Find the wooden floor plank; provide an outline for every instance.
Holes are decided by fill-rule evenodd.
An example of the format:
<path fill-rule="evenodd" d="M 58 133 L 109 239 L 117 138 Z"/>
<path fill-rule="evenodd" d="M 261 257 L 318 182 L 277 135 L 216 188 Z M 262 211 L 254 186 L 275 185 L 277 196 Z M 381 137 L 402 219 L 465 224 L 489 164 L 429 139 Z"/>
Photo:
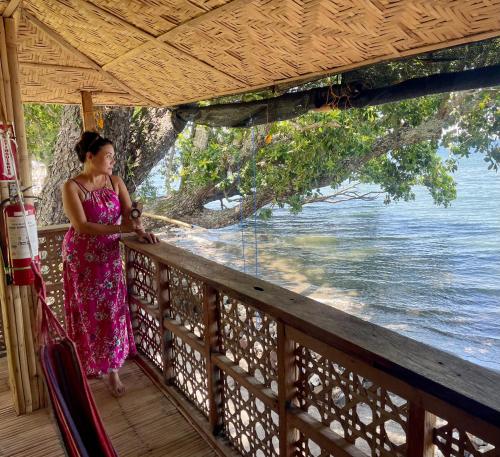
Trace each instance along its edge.
<path fill-rule="evenodd" d="M 216 457 L 215 453 L 203 439 L 180 413 L 175 406 L 150 380 L 134 362 L 127 362 L 124 367 L 122 379 L 127 389 L 126 395 L 118 399 L 112 397 L 104 380 L 91 380 L 90 384 L 99 410 L 107 431 L 120 457 L 164 456 L 181 457 Z M 52 456 L 57 457 L 64 455 L 59 439 L 57 430 L 50 411 L 46 409 L 25 416 L 17 416 L 12 405 L 12 400 L 7 381 L 7 361 L 3 357 L 0 361 L 0 457 L 19 457 L 23 456 L 38 457 Z"/>

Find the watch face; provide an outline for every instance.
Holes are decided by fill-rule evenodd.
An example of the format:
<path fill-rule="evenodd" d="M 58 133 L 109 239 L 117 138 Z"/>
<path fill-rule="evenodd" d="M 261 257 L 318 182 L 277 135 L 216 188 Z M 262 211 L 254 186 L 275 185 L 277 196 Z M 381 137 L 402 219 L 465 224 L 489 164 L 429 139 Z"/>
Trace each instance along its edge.
<path fill-rule="evenodd" d="M 135 219 L 135 218 L 139 218 L 141 214 L 141 213 L 137 208 L 133 208 L 131 211 L 131 217 Z"/>

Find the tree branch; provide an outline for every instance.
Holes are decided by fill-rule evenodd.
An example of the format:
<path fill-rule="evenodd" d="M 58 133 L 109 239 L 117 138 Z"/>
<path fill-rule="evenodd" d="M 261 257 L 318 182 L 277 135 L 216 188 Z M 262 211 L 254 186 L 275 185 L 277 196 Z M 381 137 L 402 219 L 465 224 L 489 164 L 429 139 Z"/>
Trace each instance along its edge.
<path fill-rule="evenodd" d="M 193 189 L 188 188 L 170 195 L 155 204 L 150 212 L 181 220 L 188 223 L 208 228 L 218 228 L 234 224 L 239 221 L 242 212 L 245 219 L 254 213 L 254 202 L 252 194 L 244 197 L 242 210 L 239 206 L 220 210 L 211 210 L 204 207 L 207 203 L 225 198 L 229 198 L 239 193 L 236 180 L 229 189 L 220 190 L 212 184 Z M 376 140 L 369 153 L 361 157 L 350 157 L 345 159 L 341 165 L 342 176 L 334 176 L 329 174 L 319 177 L 314 187 L 325 187 L 334 182 L 344 181 L 348 179 L 370 161 L 403 145 L 408 146 L 425 141 L 434 141 L 440 138 L 442 130 L 447 124 L 449 120 L 449 112 L 443 109 L 434 117 L 415 127 L 404 126 Z M 272 188 L 265 187 L 257 190 L 257 209 L 277 201 L 285 202 L 290 197 L 297 193 L 291 184 L 286 191 L 277 195 Z M 374 193 L 357 194 L 351 186 L 328 196 L 322 196 L 323 200 L 329 203 L 338 203 L 356 198 L 371 199 L 375 197 Z M 305 204 L 321 200 L 306 199 Z M 244 153 L 247 160 L 251 160 L 252 155 Z M 337 202 L 333 198 L 343 198 Z"/>
<path fill-rule="evenodd" d="M 492 66 L 450 73 L 445 73 L 410 79 L 394 85 L 371 89 L 367 89 L 356 84 L 336 85 L 311 89 L 307 91 L 287 93 L 281 96 L 268 99 L 247 102 L 219 104 L 201 107 L 189 105 L 183 105 L 174 110 L 173 115 L 184 120 L 212 126 L 243 127 L 291 119 L 303 114 L 311 110 L 322 109 L 340 109 L 361 108 L 405 100 L 428 95 L 497 86 L 500 82 L 500 64 Z"/>

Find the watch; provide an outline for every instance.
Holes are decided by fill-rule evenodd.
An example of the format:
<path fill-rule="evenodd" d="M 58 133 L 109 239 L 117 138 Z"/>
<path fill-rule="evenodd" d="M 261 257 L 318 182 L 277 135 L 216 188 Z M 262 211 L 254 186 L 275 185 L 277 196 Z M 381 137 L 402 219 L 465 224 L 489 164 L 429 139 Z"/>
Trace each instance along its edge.
<path fill-rule="evenodd" d="M 132 202 L 132 208 L 130 213 L 130 217 L 133 219 L 136 219 L 140 217 L 141 215 L 141 211 L 138 207 L 138 206 L 137 202 Z"/>

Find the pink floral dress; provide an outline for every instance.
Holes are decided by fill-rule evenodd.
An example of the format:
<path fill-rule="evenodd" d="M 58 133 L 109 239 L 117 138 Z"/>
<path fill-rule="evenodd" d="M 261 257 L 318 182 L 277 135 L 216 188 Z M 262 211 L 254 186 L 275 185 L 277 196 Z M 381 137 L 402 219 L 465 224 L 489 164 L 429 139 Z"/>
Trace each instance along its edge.
<path fill-rule="evenodd" d="M 81 362 L 88 376 L 96 376 L 121 367 L 128 355 L 136 353 L 128 305 L 119 244 L 120 235 L 98 235 L 78 234 L 72 226 L 65 236 L 62 247 L 66 326 L 69 336 L 76 344 Z M 121 214 L 120 201 L 115 191 L 106 187 L 89 192 L 81 184 L 76 182 L 85 193 L 85 199 L 82 203 L 88 221 L 103 224 L 117 224 Z"/>

